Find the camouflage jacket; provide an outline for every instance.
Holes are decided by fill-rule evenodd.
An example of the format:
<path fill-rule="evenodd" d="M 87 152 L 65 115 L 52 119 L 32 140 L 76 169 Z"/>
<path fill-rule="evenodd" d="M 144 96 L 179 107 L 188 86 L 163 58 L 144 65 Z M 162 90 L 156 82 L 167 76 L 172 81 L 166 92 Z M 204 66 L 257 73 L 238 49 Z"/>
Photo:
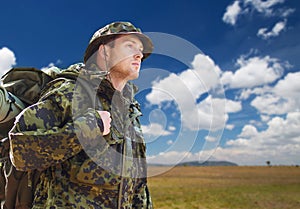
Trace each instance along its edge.
<path fill-rule="evenodd" d="M 25 109 L 18 118 L 16 123 L 9 135 L 11 143 L 11 158 L 13 163 L 18 170 L 31 171 L 36 169 L 42 171 L 39 183 L 36 190 L 33 208 L 65 208 L 153 208 L 147 185 L 147 177 L 145 146 L 139 120 L 141 114 L 139 105 L 134 98 L 136 88 L 128 82 L 122 92 L 115 90 L 110 82 L 90 73 L 79 65 L 74 65 L 63 72 L 78 76 L 78 80 L 62 78 L 57 79 L 50 83 L 47 89 L 43 94 L 39 102 Z M 110 134 L 102 136 L 103 126 L 101 118 L 96 110 L 105 110 L 110 112 L 112 120 Z"/>

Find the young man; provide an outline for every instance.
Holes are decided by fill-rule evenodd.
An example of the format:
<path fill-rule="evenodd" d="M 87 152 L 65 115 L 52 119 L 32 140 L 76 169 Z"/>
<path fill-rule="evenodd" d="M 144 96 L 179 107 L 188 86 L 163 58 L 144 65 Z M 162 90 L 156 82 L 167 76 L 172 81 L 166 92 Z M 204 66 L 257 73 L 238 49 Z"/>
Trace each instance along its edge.
<path fill-rule="evenodd" d="M 137 28 L 128 22 L 114 22 L 98 30 L 92 38 L 86 50 L 84 58 L 85 64 L 76 64 L 63 71 L 61 78 L 54 80 L 43 93 L 39 102 L 25 109 L 18 118 L 9 136 L 11 145 L 11 159 L 17 169 L 30 172 L 36 170 L 42 171 L 34 196 L 33 208 L 37 209 L 54 208 L 152 208 L 151 199 L 147 185 L 146 150 L 139 120 L 141 114 L 139 106 L 134 97 L 137 88 L 128 81 L 138 78 L 141 62 L 152 53 L 153 47 L 151 40 Z M 75 75 L 78 79 L 71 79 Z"/>

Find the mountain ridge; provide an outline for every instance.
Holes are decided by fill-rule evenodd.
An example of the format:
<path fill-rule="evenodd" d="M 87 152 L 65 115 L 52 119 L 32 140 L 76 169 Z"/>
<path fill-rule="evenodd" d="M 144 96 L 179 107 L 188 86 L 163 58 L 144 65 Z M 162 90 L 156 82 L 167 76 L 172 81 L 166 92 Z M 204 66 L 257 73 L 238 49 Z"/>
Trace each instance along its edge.
<path fill-rule="evenodd" d="M 159 163 L 154 164 L 148 163 L 148 166 L 237 166 L 239 165 L 233 162 L 227 161 L 218 161 L 214 160 L 212 161 L 206 161 L 202 162 L 198 161 L 191 161 L 179 163 L 175 165 L 173 164 L 157 164 Z"/>

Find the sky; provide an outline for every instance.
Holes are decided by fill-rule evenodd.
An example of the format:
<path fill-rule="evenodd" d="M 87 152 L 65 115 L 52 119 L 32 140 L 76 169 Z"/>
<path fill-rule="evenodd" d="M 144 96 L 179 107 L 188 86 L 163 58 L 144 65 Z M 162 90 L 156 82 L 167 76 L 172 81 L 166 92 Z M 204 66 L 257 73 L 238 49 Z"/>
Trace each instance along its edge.
<path fill-rule="evenodd" d="M 2 75 L 12 67 L 31 66 L 39 69 L 51 66 L 66 68 L 71 64 L 82 62 L 85 49 L 91 37 L 96 30 L 113 21 L 129 21 L 138 27 L 153 40 L 154 46 L 153 54 L 143 62 L 139 79 L 133 82 L 141 88 L 136 97 L 141 105 L 143 113 L 141 120 L 147 146 L 148 163 L 172 164 L 187 161 L 226 160 L 242 165 L 266 165 L 266 161 L 270 161 L 272 165 L 293 165 L 300 164 L 300 61 L 299 57 L 300 47 L 300 1 L 290 0 L 241 0 L 205 1 L 201 0 L 133 1 L 98 1 L 94 0 L 80 1 L 76 0 L 70 1 L 55 0 L 49 1 L 12 1 L 1 1 L 0 12 L 0 74 Z"/>

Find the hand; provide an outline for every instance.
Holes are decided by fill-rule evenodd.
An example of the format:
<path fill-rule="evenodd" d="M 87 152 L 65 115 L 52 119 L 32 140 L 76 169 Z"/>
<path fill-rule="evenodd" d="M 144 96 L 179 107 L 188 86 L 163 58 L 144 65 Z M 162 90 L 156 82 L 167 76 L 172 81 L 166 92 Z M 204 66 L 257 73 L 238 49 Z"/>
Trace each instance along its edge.
<path fill-rule="evenodd" d="M 99 114 L 102 120 L 104 128 L 103 135 L 106 135 L 110 133 L 111 121 L 110 113 L 107 111 L 97 111 Z"/>

